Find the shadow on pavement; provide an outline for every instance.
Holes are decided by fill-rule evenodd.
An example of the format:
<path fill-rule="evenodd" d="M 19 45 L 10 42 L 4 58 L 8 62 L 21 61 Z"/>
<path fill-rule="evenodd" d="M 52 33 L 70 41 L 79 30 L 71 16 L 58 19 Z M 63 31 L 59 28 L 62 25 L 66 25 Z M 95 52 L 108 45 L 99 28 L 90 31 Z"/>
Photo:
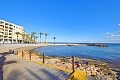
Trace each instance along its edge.
<path fill-rule="evenodd" d="M 45 75 L 51 79 L 52 80 L 62 80 L 57 76 L 61 76 L 63 74 L 58 74 L 60 75 L 56 76 L 48 71 L 44 69 L 40 70 L 45 73 Z"/>
<path fill-rule="evenodd" d="M 5 59 L 6 51 L 5 54 L 3 53 L 0 54 L 0 80 L 3 80 L 3 72 L 2 68 L 5 60 L 6 58 Z"/>
<path fill-rule="evenodd" d="M 0 53 L 0 80 L 3 80 L 3 65 L 14 63 L 16 63 L 16 61 L 6 61 L 5 63 L 6 57 L 4 57 L 10 53 L 7 52 L 3 52 L 5 53 Z"/>
<path fill-rule="evenodd" d="M 62 80 L 57 76 L 54 75 L 56 74 L 53 74 L 48 71 L 44 69 L 40 70 L 38 68 L 37 72 L 38 70 L 40 74 L 41 73 L 41 76 L 38 76 L 39 74 L 36 74 L 34 71 L 27 69 L 28 72 L 35 77 L 36 80 Z"/>

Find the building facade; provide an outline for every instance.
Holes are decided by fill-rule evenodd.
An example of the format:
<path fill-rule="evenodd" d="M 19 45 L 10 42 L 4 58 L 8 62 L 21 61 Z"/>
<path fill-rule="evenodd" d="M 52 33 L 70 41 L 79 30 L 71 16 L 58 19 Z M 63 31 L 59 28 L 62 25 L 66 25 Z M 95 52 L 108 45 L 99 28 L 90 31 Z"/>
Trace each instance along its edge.
<path fill-rule="evenodd" d="M 9 22 L 2 20 L 0 20 L 0 43 L 22 43 L 23 39 L 22 33 L 23 34 L 24 32 L 25 34 L 24 29 L 23 27 Z M 18 35 L 18 33 L 19 33 L 19 34 Z"/>

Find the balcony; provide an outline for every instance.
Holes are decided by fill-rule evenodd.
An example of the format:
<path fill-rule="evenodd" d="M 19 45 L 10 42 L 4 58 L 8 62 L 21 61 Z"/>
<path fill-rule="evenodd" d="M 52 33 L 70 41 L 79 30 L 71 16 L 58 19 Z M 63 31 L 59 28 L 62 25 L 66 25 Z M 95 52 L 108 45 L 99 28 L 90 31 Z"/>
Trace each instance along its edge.
<path fill-rule="evenodd" d="M 0 25 L 4 25 L 4 23 L 0 23 Z"/>
<path fill-rule="evenodd" d="M 9 31 L 10 34 L 13 34 L 11 33 L 13 32 Z"/>
<path fill-rule="evenodd" d="M 9 34 L 10 38 L 12 35 L 13 34 Z"/>
<path fill-rule="evenodd" d="M 5 40 L 7 37 L 8 39 L 8 35 L 4 35 Z"/>
<path fill-rule="evenodd" d="M 5 29 L 5 31 L 8 31 L 8 29 Z"/>
<path fill-rule="evenodd" d="M 6 25 L 5 24 L 5 28 L 8 28 L 10 26 Z"/>
<path fill-rule="evenodd" d="M 4 31 L 0 29 L 0 32 L 4 32 Z"/>
<path fill-rule="evenodd" d="M 9 28 L 9 30 L 13 31 L 13 29 Z"/>
<path fill-rule="evenodd" d="M 4 27 L 2 26 L 0 26 L 0 29 L 4 30 Z"/>
<path fill-rule="evenodd" d="M 9 28 L 9 32 L 12 32 L 14 30 L 10 29 Z"/>
<path fill-rule="evenodd" d="M 5 32 L 5 35 L 8 35 L 8 32 Z"/>
<path fill-rule="evenodd" d="M 9 39 L 12 39 L 12 37 L 9 37 Z"/>
<path fill-rule="evenodd" d="M 13 29 L 13 26 L 10 26 L 9 29 Z"/>
<path fill-rule="evenodd" d="M 0 33 L 0 35 L 3 35 L 3 33 Z"/>

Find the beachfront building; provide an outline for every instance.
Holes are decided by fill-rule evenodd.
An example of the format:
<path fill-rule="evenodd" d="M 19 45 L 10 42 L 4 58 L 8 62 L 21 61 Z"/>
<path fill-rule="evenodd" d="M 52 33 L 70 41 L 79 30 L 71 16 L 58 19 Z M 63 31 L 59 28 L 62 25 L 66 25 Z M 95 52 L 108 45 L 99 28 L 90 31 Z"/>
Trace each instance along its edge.
<path fill-rule="evenodd" d="M 23 36 L 21 34 L 25 33 L 24 28 L 23 27 L 9 22 L 2 20 L 0 20 L 0 43 L 22 43 L 23 41 Z"/>

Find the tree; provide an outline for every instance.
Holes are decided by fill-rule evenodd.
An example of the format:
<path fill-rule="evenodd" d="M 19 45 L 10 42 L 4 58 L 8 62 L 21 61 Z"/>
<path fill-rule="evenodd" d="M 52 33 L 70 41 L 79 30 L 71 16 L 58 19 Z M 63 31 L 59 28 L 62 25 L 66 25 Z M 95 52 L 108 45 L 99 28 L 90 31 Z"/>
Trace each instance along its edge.
<path fill-rule="evenodd" d="M 17 35 L 17 43 L 19 43 L 18 40 L 18 35 L 20 35 L 20 32 L 16 32 L 15 34 Z"/>
<path fill-rule="evenodd" d="M 33 40 L 35 44 L 35 34 L 36 34 L 36 32 L 32 32 L 31 37 Z M 34 38 L 34 39 L 33 39 Z"/>
<path fill-rule="evenodd" d="M 25 30 L 22 34 L 21 32 L 22 39 L 22 43 L 25 43 L 25 36 L 26 38 Z"/>
<path fill-rule="evenodd" d="M 30 37 L 30 34 L 25 34 L 25 42 L 30 43 L 30 41 L 32 41 Z"/>
<path fill-rule="evenodd" d="M 41 38 L 43 34 L 43 33 L 40 32 L 40 45 L 41 43 Z"/>
<path fill-rule="evenodd" d="M 45 42 L 46 44 L 46 40 L 48 35 L 47 33 L 43 34 L 45 35 Z"/>
<path fill-rule="evenodd" d="M 55 43 L 55 41 L 56 37 L 53 37 L 54 41 L 54 45 Z"/>
<path fill-rule="evenodd" d="M 38 38 L 36 35 L 36 43 Z"/>

